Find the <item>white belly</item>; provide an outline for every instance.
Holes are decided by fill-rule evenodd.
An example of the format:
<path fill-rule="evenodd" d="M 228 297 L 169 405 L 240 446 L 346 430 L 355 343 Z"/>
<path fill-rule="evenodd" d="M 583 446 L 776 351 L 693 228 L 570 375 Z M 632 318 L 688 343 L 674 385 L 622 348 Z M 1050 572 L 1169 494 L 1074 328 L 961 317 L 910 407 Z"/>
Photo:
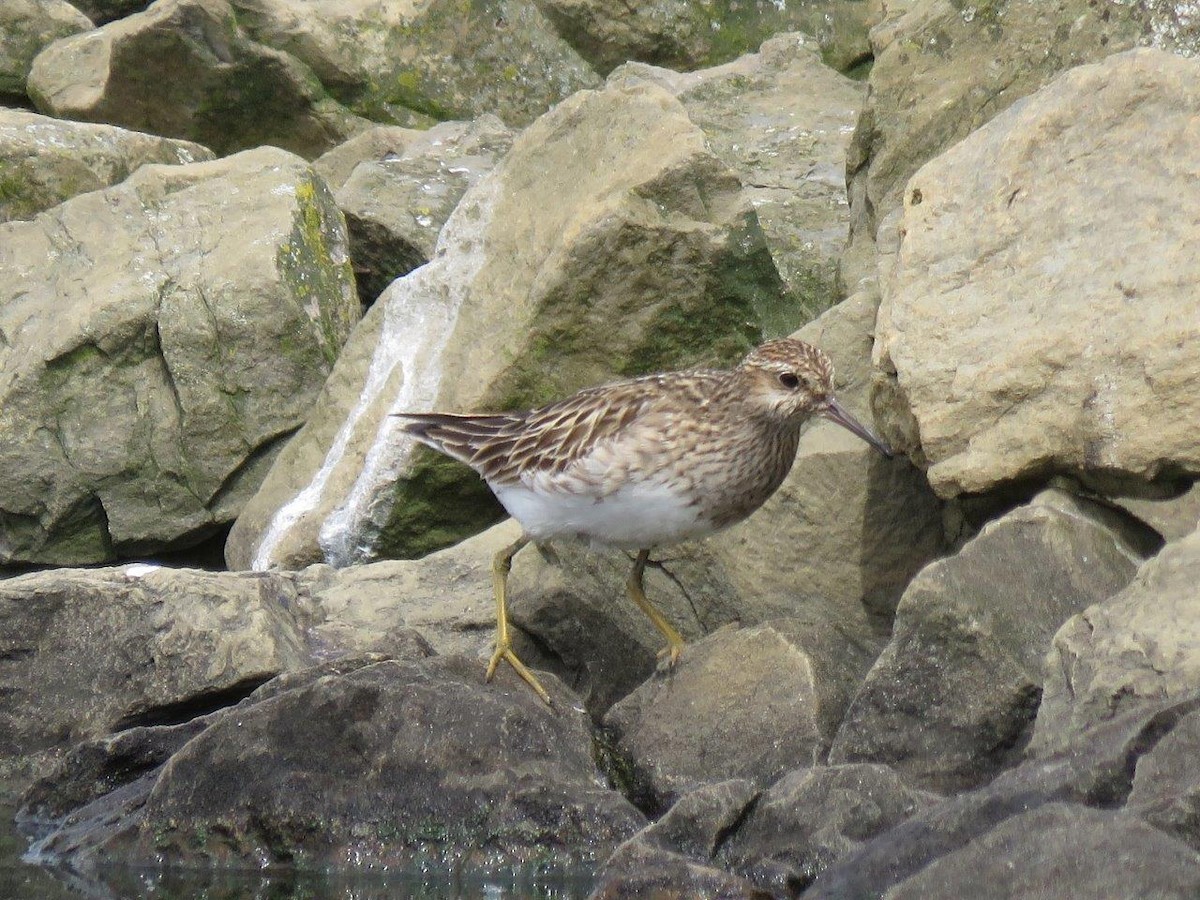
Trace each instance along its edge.
<path fill-rule="evenodd" d="M 576 536 L 596 542 L 626 549 L 645 549 L 672 544 L 711 533 L 712 525 L 698 515 L 698 509 L 685 497 L 671 491 L 663 483 L 651 481 L 626 484 L 604 497 L 548 491 L 536 485 L 509 485 L 493 486 L 493 491 L 506 509 L 535 541 L 560 536 Z"/>

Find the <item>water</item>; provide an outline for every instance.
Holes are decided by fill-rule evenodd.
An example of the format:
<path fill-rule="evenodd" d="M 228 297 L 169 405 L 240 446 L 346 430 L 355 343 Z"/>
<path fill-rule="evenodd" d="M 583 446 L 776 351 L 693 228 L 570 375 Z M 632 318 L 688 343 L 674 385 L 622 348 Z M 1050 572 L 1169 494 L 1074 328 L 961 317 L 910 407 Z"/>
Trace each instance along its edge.
<path fill-rule="evenodd" d="M 497 900 L 583 900 L 592 889 L 593 873 L 582 871 L 534 872 L 506 872 L 488 876 L 457 876 L 451 872 L 383 872 L 347 870 L 329 873 L 280 871 L 267 872 L 255 869 L 145 869 L 123 866 L 105 866 L 86 876 L 65 869 L 27 864 L 20 860 L 29 843 L 13 823 L 14 807 L 0 803 L 0 900 L 77 900 L 81 897 L 108 900 L 151 898 L 158 900 L 367 900 L 394 900 L 398 898 L 482 898 Z"/>

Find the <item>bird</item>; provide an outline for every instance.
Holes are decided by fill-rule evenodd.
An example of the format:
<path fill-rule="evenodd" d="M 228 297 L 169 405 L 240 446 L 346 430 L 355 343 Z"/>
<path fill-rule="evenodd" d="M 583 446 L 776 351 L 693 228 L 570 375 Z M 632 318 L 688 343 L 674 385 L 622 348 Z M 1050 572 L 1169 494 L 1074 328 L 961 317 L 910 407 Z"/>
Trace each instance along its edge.
<path fill-rule="evenodd" d="M 652 549 L 708 536 L 748 517 L 774 493 L 793 466 L 803 424 L 817 416 L 839 424 L 890 458 L 893 450 L 838 402 L 833 389 L 834 366 L 824 350 L 796 338 L 779 338 L 760 344 L 731 369 L 699 368 L 648 375 L 587 388 L 554 403 L 522 411 L 496 413 L 394 412 L 407 436 L 475 469 L 523 531 L 517 540 L 494 554 L 492 576 L 497 623 L 494 649 L 484 676 L 490 682 L 499 664 L 506 661 L 547 705 L 551 696 L 513 650 L 507 617 L 507 583 L 514 555 L 528 543 L 566 537 L 636 553 L 626 587 L 628 596 L 648 617 L 668 643 L 659 655 L 673 668 L 685 646 L 682 636 L 646 597 L 642 577 Z"/>

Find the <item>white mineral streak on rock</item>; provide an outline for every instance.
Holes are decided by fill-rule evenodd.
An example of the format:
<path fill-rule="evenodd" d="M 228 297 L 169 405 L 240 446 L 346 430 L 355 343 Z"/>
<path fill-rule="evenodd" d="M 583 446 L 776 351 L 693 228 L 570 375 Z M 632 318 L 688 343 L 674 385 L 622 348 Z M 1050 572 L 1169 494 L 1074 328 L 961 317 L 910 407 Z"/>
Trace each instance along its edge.
<path fill-rule="evenodd" d="M 385 304 L 384 322 L 360 396 L 338 432 L 323 463 L 309 484 L 276 512 L 257 547 L 252 564 L 254 571 L 269 569 L 274 552 L 290 528 L 317 506 L 329 479 L 342 458 L 361 417 L 371 407 L 399 365 L 404 375 L 400 388 L 388 406 L 390 412 L 432 409 L 443 377 L 439 360 L 453 330 L 466 293 L 484 262 L 483 237 L 501 180 L 487 178 L 470 192 L 442 229 L 433 261 L 394 283 L 376 302 Z M 340 567 L 371 558 L 371 538 L 388 511 L 391 493 L 379 490 L 398 477 L 416 444 L 400 436 L 398 420 L 383 415 L 363 467 L 345 501 L 334 510 L 320 527 L 319 543 L 328 563 Z M 382 503 L 373 498 L 389 497 Z"/>

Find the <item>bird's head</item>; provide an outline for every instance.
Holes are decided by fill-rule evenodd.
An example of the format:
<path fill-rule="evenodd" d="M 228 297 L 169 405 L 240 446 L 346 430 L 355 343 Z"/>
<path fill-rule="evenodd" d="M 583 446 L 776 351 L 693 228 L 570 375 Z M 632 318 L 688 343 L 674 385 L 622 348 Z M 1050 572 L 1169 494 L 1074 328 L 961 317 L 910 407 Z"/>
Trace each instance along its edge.
<path fill-rule="evenodd" d="M 833 365 L 828 356 L 819 348 L 800 340 L 785 338 L 766 342 L 749 353 L 738 366 L 747 390 L 746 400 L 772 419 L 782 424 L 799 424 L 815 415 L 830 419 L 863 439 L 887 456 L 893 455 L 891 449 L 871 431 L 860 423 L 838 402 L 833 391 Z"/>

